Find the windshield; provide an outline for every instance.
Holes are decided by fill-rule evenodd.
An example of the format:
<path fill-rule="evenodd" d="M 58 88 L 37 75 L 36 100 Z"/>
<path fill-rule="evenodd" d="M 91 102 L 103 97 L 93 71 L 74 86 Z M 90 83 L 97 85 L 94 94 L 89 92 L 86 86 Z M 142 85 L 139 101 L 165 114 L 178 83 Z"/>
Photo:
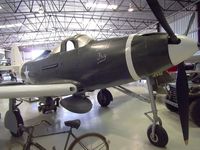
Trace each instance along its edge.
<path fill-rule="evenodd" d="M 45 50 L 40 56 L 33 60 L 37 60 L 35 61 L 43 59 L 48 57 L 51 52 L 51 50 Z"/>

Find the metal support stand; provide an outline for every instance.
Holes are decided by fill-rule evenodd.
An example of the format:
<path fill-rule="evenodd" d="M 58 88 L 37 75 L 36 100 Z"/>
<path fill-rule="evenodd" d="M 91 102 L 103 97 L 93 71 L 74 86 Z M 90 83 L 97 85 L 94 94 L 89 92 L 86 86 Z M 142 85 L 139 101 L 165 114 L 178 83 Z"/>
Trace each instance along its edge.
<path fill-rule="evenodd" d="M 155 134 L 155 127 L 158 122 L 162 127 L 162 122 L 160 118 L 158 117 L 156 104 L 153 94 L 152 81 L 150 77 L 147 77 L 146 80 L 147 80 L 147 84 L 149 93 L 151 106 L 151 110 L 150 112 L 146 112 L 145 115 L 151 120 L 153 124 L 152 132 L 153 138 Z M 152 113 L 153 115 L 153 117 L 150 116 L 149 113 Z"/>

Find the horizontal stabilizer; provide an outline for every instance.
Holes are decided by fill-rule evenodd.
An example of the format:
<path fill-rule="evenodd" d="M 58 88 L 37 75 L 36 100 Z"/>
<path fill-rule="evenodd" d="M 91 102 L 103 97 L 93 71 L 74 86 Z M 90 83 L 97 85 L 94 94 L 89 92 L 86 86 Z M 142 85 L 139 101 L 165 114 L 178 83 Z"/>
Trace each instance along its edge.
<path fill-rule="evenodd" d="M 16 85 L 0 86 L 0 98 L 16 98 L 31 97 L 35 97 L 52 96 L 64 96 L 71 95 L 77 92 L 77 88 L 75 85 L 71 84 L 49 84 L 45 85 Z"/>

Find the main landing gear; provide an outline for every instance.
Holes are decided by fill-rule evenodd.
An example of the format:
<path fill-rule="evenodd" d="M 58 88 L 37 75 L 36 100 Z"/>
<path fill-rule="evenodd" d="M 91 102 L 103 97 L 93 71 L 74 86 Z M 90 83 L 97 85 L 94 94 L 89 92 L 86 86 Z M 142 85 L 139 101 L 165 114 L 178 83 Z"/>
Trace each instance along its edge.
<path fill-rule="evenodd" d="M 18 127 L 24 124 L 23 119 L 21 115 L 20 111 L 18 107 L 22 102 L 21 100 L 17 105 L 17 99 L 15 98 L 10 98 L 9 101 L 9 109 L 6 113 L 4 121 L 5 127 L 9 130 L 10 130 L 11 135 L 15 137 L 19 137 L 23 135 L 23 131 Z"/>
<path fill-rule="evenodd" d="M 167 145 L 168 141 L 168 137 L 167 133 L 163 127 L 162 126 L 162 122 L 160 118 L 158 117 L 156 105 L 155 100 L 153 94 L 152 83 L 150 82 L 152 82 L 151 78 L 147 78 L 147 83 L 149 92 L 151 107 L 152 111 L 145 113 L 145 114 L 152 122 L 152 123 L 149 127 L 147 131 L 147 135 L 150 142 L 154 145 L 160 147 L 165 147 Z M 149 113 L 152 113 L 153 115 L 153 117 L 149 116 Z"/>
<path fill-rule="evenodd" d="M 110 91 L 106 89 L 102 89 L 98 92 L 97 97 L 98 103 L 103 107 L 107 107 L 113 99 L 113 97 Z"/>
<path fill-rule="evenodd" d="M 54 99 L 51 97 L 45 97 L 45 98 L 44 102 L 40 102 L 38 107 L 38 111 L 41 112 L 41 110 L 43 114 L 44 114 L 49 111 L 54 110 L 55 113 L 57 111 L 57 107 L 59 107 L 59 104 L 60 98 L 58 97 Z"/>

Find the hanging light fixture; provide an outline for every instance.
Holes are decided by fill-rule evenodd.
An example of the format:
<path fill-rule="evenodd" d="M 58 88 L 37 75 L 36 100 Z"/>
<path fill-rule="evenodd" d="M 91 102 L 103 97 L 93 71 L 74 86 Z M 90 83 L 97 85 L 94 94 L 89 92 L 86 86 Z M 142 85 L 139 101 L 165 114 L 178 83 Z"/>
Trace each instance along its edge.
<path fill-rule="evenodd" d="M 133 12 L 134 10 L 134 9 L 131 3 L 129 5 L 128 12 Z"/>
<path fill-rule="evenodd" d="M 39 9 L 38 12 L 39 14 L 43 14 L 44 13 L 44 9 L 42 5 L 39 5 Z"/>
<path fill-rule="evenodd" d="M 94 3 L 86 3 L 85 7 L 86 6 L 88 8 L 92 8 L 105 9 L 109 9 L 116 10 L 118 6 L 113 4 L 114 5 L 110 5 L 101 3 L 98 4 Z"/>
<path fill-rule="evenodd" d="M 0 25 L 0 29 L 7 28 L 11 28 L 18 27 L 22 26 L 22 23 L 17 23 L 15 24 L 10 24 Z"/>

